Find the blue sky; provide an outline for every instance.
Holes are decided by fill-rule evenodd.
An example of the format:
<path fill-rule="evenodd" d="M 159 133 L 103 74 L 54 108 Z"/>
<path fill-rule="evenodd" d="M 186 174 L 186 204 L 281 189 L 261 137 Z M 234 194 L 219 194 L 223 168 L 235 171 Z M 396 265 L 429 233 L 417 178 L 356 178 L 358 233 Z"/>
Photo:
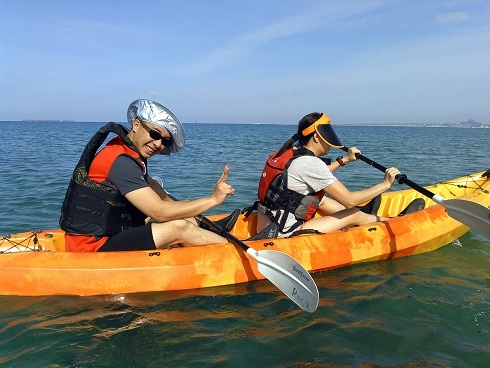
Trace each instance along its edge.
<path fill-rule="evenodd" d="M 93 0 L 0 0 L 0 120 L 63 119 L 82 121 L 125 121 L 127 105 L 136 98 L 151 98 L 167 106 L 184 122 L 247 123 L 281 123 L 294 124 L 305 114 L 315 111 L 325 111 L 334 123 L 437 123 L 465 121 L 470 118 L 482 123 L 490 124 L 490 0 L 364 0 L 360 1 L 264 0 L 99 1 Z"/>

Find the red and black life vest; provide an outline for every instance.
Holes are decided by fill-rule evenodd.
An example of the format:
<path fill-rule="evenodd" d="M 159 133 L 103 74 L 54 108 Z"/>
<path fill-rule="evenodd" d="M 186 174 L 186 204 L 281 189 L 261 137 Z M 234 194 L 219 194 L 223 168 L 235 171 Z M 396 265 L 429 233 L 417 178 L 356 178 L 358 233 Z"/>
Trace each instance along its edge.
<path fill-rule="evenodd" d="M 109 174 L 110 169 L 114 161 L 121 155 L 127 155 L 134 159 L 141 167 L 143 177 L 147 180 L 146 165 L 141 159 L 132 142 L 127 136 L 128 130 L 123 126 L 113 123 L 109 123 L 97 132 L 87 144 L 75 169 L 69 184 L 61 210 L 60 225 L 61 229 L 70 234 L 78 234 L 98 236 L 110 236 L 115 235 L 128 228 L 144 225 L 146 216 L 129 202 L 118 190 L 111 186 L 104 184 Z M 111 132 L 117 134 L 98 155 L 97 164 L 92 167 L 97 151 Z"/>
<path fill-rule="evenodd" d="M 301 147 L 299 148 L 290 148 L 278 157 L 276 152 L 270 155 L 266 163 L 261 176 L 258 189 L 258 197 L 261 204 L 267 209 L 265 214 L 269 216 L 271 220 L 279 224 L 280 231 L 284 228 L 288 213 L 293 213 L 299 223 L 287 231 L 295 230 L 293 228 L 299 227 L 303 222 L 307 221 L 313 217 L 318 209 L 320 200 L 323 198 L 324 191 L 315 192 L 304 195 L 287 188 L 287 171 L 293 160 L 299 157 L 308 155 L 315 156 L 310 150 Z M 271 215 L 273 210 L 281 210 L 285 213 L 281 216 L 280 211 L 277 211 L 276 215 Z"/>

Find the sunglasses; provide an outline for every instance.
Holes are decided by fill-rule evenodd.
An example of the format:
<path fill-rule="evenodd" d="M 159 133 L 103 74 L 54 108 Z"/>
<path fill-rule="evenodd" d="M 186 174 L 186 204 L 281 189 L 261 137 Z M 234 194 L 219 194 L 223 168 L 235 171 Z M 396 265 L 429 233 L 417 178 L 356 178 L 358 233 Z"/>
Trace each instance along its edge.
<path fill-rule="evenodd" d="M 146 131 L 148 132 L 150 137 L 155 140 L 161 140 L 163 146 L 167 147 L 167 148 L 172 146 L 173 145 L 173 141 L 172 137 L 163 137 L 157 130 L 149 128 L 143 121 L 139 120 L 138 120 Z"/>

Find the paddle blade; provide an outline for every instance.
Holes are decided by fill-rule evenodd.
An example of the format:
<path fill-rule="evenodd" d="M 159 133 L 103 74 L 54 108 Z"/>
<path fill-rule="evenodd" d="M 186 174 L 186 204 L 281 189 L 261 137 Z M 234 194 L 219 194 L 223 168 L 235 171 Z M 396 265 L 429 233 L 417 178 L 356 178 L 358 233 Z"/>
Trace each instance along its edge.
<path fill-rule="evenodd" d="M 448 215 L 466 225 L 475 231 L 490 239 L 490 209 L 481 204 L 469 200 L 459 199 L 440 200 L 440 198 L 433 198 L 440 204 L 446 208 Z"/>
<path fill-rule="evenodd" d="M 285 294 L 295 303 L 304 310 L 311 313 L 317 309 L 319 300 L 319 295 L 317 287 L 311 276 L 305 268 L 297 261 L 292 257 L 285 253 L 277 251 L 269 250 L 256 251 L 250 247 L 247 252 L 250 256 L 256 260 L 259 272 L 269 280 Z"/>

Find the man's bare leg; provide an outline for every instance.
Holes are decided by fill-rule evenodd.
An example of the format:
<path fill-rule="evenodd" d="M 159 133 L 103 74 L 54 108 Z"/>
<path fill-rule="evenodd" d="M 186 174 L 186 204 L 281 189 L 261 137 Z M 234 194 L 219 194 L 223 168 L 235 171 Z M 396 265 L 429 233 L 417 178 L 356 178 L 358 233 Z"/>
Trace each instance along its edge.
<path fill-rule="evenodd" d="M 198 227 L 195 219 L 183 219 L 181 220 L 176 220 L 163 223 L 153 223 L 152 226 L 153 239 L 157 248 L 162 248 L 173 245 L 193 246 L 211 244 L 224 244 L 229 242 L 223 237 L 210 231 Z"/>

